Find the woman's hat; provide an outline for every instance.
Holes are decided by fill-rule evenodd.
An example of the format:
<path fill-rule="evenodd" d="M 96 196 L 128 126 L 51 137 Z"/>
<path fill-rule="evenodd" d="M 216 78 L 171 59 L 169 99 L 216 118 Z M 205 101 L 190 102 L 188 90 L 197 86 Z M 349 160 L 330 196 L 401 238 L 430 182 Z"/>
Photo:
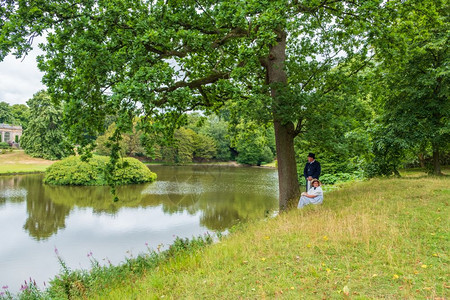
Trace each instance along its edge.
<path fill-rule="evenodd" d="M 312 179 L 310 184 L 311 184 L 312 187 L 314 183 L 317 182 L 318 182 L 320 187 L 321 183 L 318 179 Z"/>

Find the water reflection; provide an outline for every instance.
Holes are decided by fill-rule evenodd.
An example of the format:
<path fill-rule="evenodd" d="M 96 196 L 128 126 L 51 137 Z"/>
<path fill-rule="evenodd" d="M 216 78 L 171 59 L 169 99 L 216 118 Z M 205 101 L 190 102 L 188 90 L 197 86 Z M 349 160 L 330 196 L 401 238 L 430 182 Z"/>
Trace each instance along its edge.
<path fill-rule="evenodd" d="M 205 167 L 199 166 L 179 167 L 155 166 L 151 169 L 158 174 L 158 181 L 150 184 L 131 185 L 119 187 L 117 191 L 120 201 L 113 202 L 108 187 L 83 187 L 51 186 L 42 184 L 42 175 L 10 176 L 0 178 L 0 208 L 8 202 L 15 203 L 26 201 L 27 218 L 23 227 L 31 237 L 37 240 L 47 239 L 65 227 L 65 221 L 75 207 L 82 208 L 91 208 L 95 214 L 116 214 L 123 208 L 134 208 L 161 207 L 163 212 L 170 215 L 177 213 L 186 212 L 191 215 L 199 215 L 199 223 L 210 230 L 223 231 L 239 221 L 264 217 L 267 212 L 277 208 L 277 195 L 276 174 L 273 170 L 224 167 Z"/>

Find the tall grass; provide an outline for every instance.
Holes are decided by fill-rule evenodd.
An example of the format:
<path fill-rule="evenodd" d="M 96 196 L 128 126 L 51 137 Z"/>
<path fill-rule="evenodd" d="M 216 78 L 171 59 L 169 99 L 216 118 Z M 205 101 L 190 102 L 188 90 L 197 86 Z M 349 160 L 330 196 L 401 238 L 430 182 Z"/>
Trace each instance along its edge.
<path fill-rule="evenodd" d="M 221 299 L 282 297 L 287 299 L 310 298 L 350 298 L 354 299 L 379 298 L 445 298 L 449 296 L 448 267 L 450 199 L 449 178 L 433 178 L 424 177 L 411 179 L 378 179 L 357 183 L 327 194 L 324 205 L 312 207 L 280 215 L 276 218 L 250 224 L 217 244 L 174 261 L 162 264 L 156 272 L 152 272 L 136 281 L 114 287 L 110 290 L 96 291 L 99 298 L 118 299 L 130 298 L 145 299 L 166 297 L 176 299 L 180 298 L 195 299 L 217 298 Z"/>

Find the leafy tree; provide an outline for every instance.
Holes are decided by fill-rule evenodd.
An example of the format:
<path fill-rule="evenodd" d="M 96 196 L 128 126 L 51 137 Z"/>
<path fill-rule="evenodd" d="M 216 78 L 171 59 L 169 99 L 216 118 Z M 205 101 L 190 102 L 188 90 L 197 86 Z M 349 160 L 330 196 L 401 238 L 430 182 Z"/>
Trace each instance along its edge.
<path fill-rule="evenodd" d="M 14 119 L 14 124 L 21 125 L 23 129 L 26 129 L 29 121 L 30 114 L 28 106 L 24 104 L 15 104 L 11 106 L 11 113 Z"/>
<path fill-rule="evenodd" d="M 8 103 L 4 102 L 0 102 L 0 123 L 13 124 L 14 122 L 14 118 L 12 113 L 11 108 Z"/>
<path fill-rule="evenodd" d="M 82 145 L 86 144 L 85 134 L 94 135 L 101 129 L 105 115 L 119 113 L 117 130 L 130 129 L 130 115 L 144 115 L 167 121 L 164 127 L 146 123 L 143 127 L 149 132 L 152 128 L 172 130 L 179 125 L 179 116 L 185 111 L 196 109 L 215 110 L 229 99 L 247 108 L 252 118 L 273 122 L 276 141 L 279 177 L 280 206 L 283 210 L 295 202 L 299 193 L 293 140 L 302 130 L 304 123 L 315 111 L 304 110 L 310 101 L 320 99 L 340 83 L 344 76 L 336 72 L 330 77 L 327 72 L 339 63 L 342 67 L 346 61 L 357 59 L 360 63 L 349 74 L 357 72 L 365 63 L 369 33 L 375 24 L 370 20 L 380 13 L 382 6 L 392 5 L 383 1 L 295 1 L 289 0 L 255 1 L 226 0 L 220 1 L 139 1 L 135 0 L 91 1 L 75 4 L 68 0 L 32 0 L 24 2 L 5 2 L 1 12 L 0 58 L 13 49 L 18 57 L 30 49 L 29 38 L 47 31 L 48 43 L 44 46 L 45 56 L 40 58 L 40 68 L 45 71 L 44 82 L 54 97 L 67 103 L 67 122 L 71 127 L 70 135 Z"/>
<path fill-rule="evenodd" d="M 120 151 L 122 156 L 139 155 L 143 154 L 145 152 L 144 148 L 141 143 L 142 131 L 137 130 L 136 126 L 133 126 L 132 132 L 124 133 L 121 136 L 121 140 L 119 141 Z M 112 141 L 110 140 L 116 130 L 116 124 L 112 123 L 108 128 L 105 133 L 97 138 L 96 143 L 97 147 L 96 148 L 97 153 L 101 155 L 107 155 L 111 153 L 110 144 L 111 146 Z"/>
<path fill-rule="evenodd" d="M 233 144 L 238 154 L 236 160 L 240 163 L 254 165 L 260 165 L 264 162 L 272 162 L 275 156 L 269 146 L 272 141 L 273 143 L 273 136 L 270 136 L 270 130 L 267 130 L 253 122 L 241 120 L 241 122 L 235 127 L 235 136 L 233 140 Z"/>
<path fill-rule="evenodd" d="M 221 118 L 216 115 L 210 115 L 207 120 L 200 130 L 200 133 L 210 137 L 214 140 L 215 144 L 216 151 L 215 158 L 219 160 L 227 161 L 232 159 L 233 157 L 231 150 L 231 141 L 228 130 L 228 122 Z"/>
<path fill-rule="evenodd" d="M 67 140 L 66 134 L 63 129 L 62 119 L 62 109 L 60 105 L 55 105 L 48 94 L 44 91 L 40 91 L 32 96 L 34 97 L 26 102 L 30 108 L 30 120 L 27 129 L 24 130 L 21 139 L 21 146 L 26 153 L 34 157 L 38 157 L 55 160 L 65 157 L 73 153 L 72 147 Z"/>
<path fill-rule="evenodd" d="M 450 60 L 448 34 L 448 12 L 450 8 L 446 1 L 434 0 L 426 1 L 408 1 L 405 6 L 400 7 L 397 17 L 385 35 L 375 45 L 379 57 L 383 59 L 379 65 L 377 80 L 380 84 L 374 85 L 374 91 L 382 105 L 383 111 L 380 121 L 384 135 L 378 143 L 381 154 L 393 163 L 398 162 L 404 157 L 407 150 L 417 148 L 425 149 L 427 144 L 431 144 L 433 161 L 433 173 L 437 175 L 441 174 L 440 165 L 440 156 L 443 151 L 448 151 L 450 144 L 450 113 L 449 86 Z M 389 174 L 392 169 L 385 169 L 385 173 Z M 387 149 L 380 145 L 386 145 Z"/>
<path fill-rule="evenodd" d="M 216 148 L 216 144 L 213 138 L 210 137 L 199 133 L 193 135 L 193 146 L 194 150 L 193 155 L 194 159 L 199 160 L 207 160 L 211 159 L 216 156 L 217 149 Z"/>

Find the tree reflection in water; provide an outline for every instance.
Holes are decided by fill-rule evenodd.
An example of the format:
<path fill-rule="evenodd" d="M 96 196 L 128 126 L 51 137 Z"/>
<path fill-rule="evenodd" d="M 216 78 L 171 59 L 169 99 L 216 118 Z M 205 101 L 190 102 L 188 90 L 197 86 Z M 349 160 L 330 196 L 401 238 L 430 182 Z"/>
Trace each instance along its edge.
<path fill-rule="evenodd" d="M 52 186 L 42 184 L 42 175 L 31 175 L 0 178 L 0 206 L 7 201 L 26 201 L 28 216 L 24 226 L 31 236 L 38 240 L 45 239 L 53 235 L 60 229 L 65 227 L 65 219 L 74 207 L 91 208 L 98 214 L 116 214 L 121 208 L 156 207 L 161 207 L 163 213 L 171 215 L 184 212 L 194 215 L 200 212 L 200 224 L 214 231 L 223 231 L 240 221 L 252 219 L 263 218 L 267 211 L 271 211 L 277 208 L 277 181 L 275 171 L 249 168 L 211 167 L 197 166 L 179 167 L 158 166 L 151 169 L 158 174 L 158 180 L 154 183 L 124 186 L 118 187 L 117 192 L 120 200 L 114 203 L 108 187 Z M 7 190 L 22 191 L 8 194 Z"/>
<path fill-rule="evenodd" d="M 0 203 L 11 202 L 21 202 L 26 201 L 26 207 L 28 216 L 23 227 L 28 232 L 30 236 L 37 240 L 47 239 L 54 234 L 60 229 L 65 227 L 65 220 L 70 212 L 70 208 L 53 202 L 45 193 L 45 189 L 42 183 L 42 175 L 22 175 L 20 176 L 4 176 L 0 177 Z"/>

